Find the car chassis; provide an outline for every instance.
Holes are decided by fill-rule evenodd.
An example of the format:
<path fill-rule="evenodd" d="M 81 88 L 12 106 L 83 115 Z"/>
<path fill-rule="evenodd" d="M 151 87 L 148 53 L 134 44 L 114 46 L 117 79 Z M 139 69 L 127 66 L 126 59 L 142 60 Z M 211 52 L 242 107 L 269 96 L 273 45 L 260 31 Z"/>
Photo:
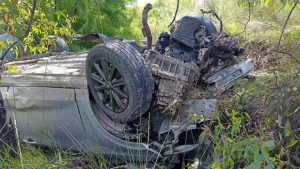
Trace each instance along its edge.
<path fill-rule="evenodd" d="M 222 53 L 222 55 L 228 54 L 227 58 L 217 62 L 224 62 L 216 67 L 208 69 L 210 52 L 215 48 L 225 46 L 230 42 L 235 42 L 222 32 L 210 39 L 212 46 L 208 47 L 207 43 L 200 48 L 195 55 L 179 45 L 189 46 L 190 41 L 177 43 L 176 40 L 184 38 L 183 34 L 192 30 L 182 29 L 185 22 L 200 20 L 187 16 L 182 19 L 178 28 L 171 35 L 172 44 L 167 45 L 172 49 L 164 48 L 165 52 L 152 47 L 152 42 L 147 41 L 147 50 L 125 39 L 117 40 L 105 36 L 101 34 L 93 34 L 102 44 L 95 46 L 89 53 L 85 52 L 75 53 L 70 52 L 60 53 L 47 53 L 19 59 L 13 62 L 6 63 L 2 66 L 1 111 L 5 121 L 3 128 L 15 128 L 17 139 L 30 144 L 51 147 L 56 147 L 77 152 L 90 152 L 102 154 L 111 162 L 126 163 L 133 167 L 139 167 L 154 168 L 159 165 L 169 169 L 180 162 L 183 154 L 193 152 L 197 156 L 194 150 L 202 146 L 199 142 L 199 136 L 203 130 L 200 126 L 215 118 L 215 110 L 220 92 L 228 84 L 244 77 L 254 68 L 253 62 L 249 59 L 238 63 L 231 57 L 233 53 Z M 99 54 L 104 48 L 110 52 L 118 53 L 125 51 L 136 58 L 131 62 L 142 63 L 139 72 L 131 76 L 137 76 L 141 83 L 136 94 L 141 101 L 133 110 L 138 112 L 136 116 L 127 117 L 131 120 L 122 120 L 122 116 L 111 106 L 112 116 L 104 111 L 104 101 L 95 96 L 102 96 L 101 92 L 93 91 L 97 87 L 96 81 L 102 84 L 99 69 L 104 70 Z M 193 32 L 193 36 L 198 35 L 195 41 L 206 41 L 205 25 L 203 21 Z M 209 93 L 209 97 L 192 96 L 187 93 L 199 89 L 195 87 L 199 84 L 204 84 L 204 90 Z M 121 108 L 126 103 L 130 109 L 131 100 L 121 103 L 114 99 L 115 104 Z M 130 94 L 131 86 L 126 85 L 127 81 L 124 88 L 116 89 L 111 91 L 126 91 Z M 118 63 L 108 59 L 107 64 L 117 68 Z M 143 14 L 147 15 L 152 6 L 148 4 L 145 8 Z M 14 64 L 18 73 L 10 73 L 10 69 Z M 76 35 L 76 39 L 84 39 L 88 35 Z M 150 39 L 149 30 L 145 29 L 144 34 Z M 113 83 L 106 83 L 108 88 L 114 88 Z M 125 75 L 123 71 L 118 70 L 119 75 Z M 148 23 L 143 21 L 144 29 Z M 186 139 L 186 135 L 195 137 Z M 193 117 L 201 117 L 193 121 Z M 149 79 L 142 79 L 145 75 Z M 211 165 L 213 159 L 209 159 Z M 236 43 L 232 43 L 230 48 Z M 196 56 L 193 60 L 191 56 Z M 115 119 L 115 115 L 120 117 Z"/>

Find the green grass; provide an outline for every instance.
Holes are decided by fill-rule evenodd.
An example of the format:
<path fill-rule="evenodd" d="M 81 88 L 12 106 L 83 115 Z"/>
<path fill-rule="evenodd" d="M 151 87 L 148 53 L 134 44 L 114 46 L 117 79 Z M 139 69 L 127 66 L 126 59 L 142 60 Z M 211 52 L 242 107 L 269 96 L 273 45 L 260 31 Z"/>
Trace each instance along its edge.
<path fill-rule="evenodd" d="M 22 144 L 22 154 L 23 166 L 20 160 L 20 157 L 17 152 L 13 158 L 8 151 L 4 151 L 0 163 L 0 169 L 18 169 L 22 168 L 27 169 L 51 169 L 74 168 L 79 167 L 94 168 L 107 168 L 105 163 L 106 163 L 102 156 L 100 155 L 88 153 L 78 153 L 78 154 L 67 151 L 62 150 L 58 148 L 53 149 L 39 148 L 38 146 L 34 146 L 27 144 Z"/>

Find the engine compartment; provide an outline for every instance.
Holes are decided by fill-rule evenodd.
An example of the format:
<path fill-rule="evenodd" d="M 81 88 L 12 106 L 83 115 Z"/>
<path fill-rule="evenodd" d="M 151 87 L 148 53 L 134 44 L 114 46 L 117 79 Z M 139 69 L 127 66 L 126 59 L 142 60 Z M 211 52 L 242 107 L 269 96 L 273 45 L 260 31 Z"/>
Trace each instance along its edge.
<path fill-rule="evenodd" d="M 198 87 L 207 88 L 214 82 L 206 81 L 212 76 L 224 68 L 231 66 L 239 62 L 237 57 L 241 54 L 243 50 L 239 49 L 237 40 L 222 32 L 217 32 L 212 22 L 203 16 L 184 16 L 183 18 L 175 22 L 172 26 L 169 34 L 166 32 L 161 33 L 157 42 L 154 47 L 154 51 L 150 51 L 145 58 L 148 62 L 155 82 L 158 87 L 156 94 L 157 100 L 157 105 L 168 107 L 174 102 L 181 102 L 186 99 L 182 96 L 185 95 L 186 89 L 190 89 Z M 176 70 L 178 63 L 183 67 L 188 68 L 184 70 Z M 170 93 L 179 92 L 175 96 Z M 218 88 L 222 87 L 226 84 L 222 85 L 219 85 Z M 214 91 L 210 90 L 212 96 Z M 181 82 L 184 78 L 185 83 Z M 175 79 L 174 75 L 177 76 Z"/>

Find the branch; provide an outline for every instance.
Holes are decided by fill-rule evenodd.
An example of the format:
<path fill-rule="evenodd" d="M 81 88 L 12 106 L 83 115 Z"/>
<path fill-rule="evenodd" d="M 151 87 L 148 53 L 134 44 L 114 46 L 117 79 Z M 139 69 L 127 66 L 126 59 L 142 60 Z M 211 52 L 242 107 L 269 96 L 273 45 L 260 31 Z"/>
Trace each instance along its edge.
<path fill-rule="evenodd" d="M 1 59 L 1 65 L 2 65 L 4 58 L 8 52 L 13 47 L 22 40 L 26 37 L 27 37 L 30 31 L 32 23 L 35 10 L 36 6 L 36 1 L 38 0 L 34 0 L 33 5 L 32 12 L 31 10 L 31 15 L 29 23 L 28 28 L 25 33 L 24 36 L 23 36 L 15 42 L 8 48 L 4 54 Z"/>
<path fill-rule="evenodd" d="M 177 5 L 174 17 L 172 21 L 169 25 L 168 27 L 170 27 L 172 25 L 176 18 L 179 7 L 179 0 L 177 0 Z"/>
<path fill-rule="evenodd" d="M 293 11 L 297 5 L 299 1 L 299 0 L 296 1 L 296 2 L 289 13 L 288 18 L 287 16 L 287 20 L 286 20 L 281 33 L 280 38 L 278 42 L 277 48 L 276 51 L 275 58 L 273 62 L 273 72 L 275 79 L 277 89 L 278 87 L 279 89 L 278 82 L 278 78 L 276 74 L 276 63 L 278 56 L 280 45 L 280 43 L 282 39 L 284 31 L 287 25 L 288 21 L 289 20 L 291 15 Z"/>
<path fill-rule="evenodd" d="M 251 14 L 250 16 L 251 12 L 251 5 L 249 1 L 248 4 L 248 19 L 244 27 L 244 30 L 241 32 L 233 36 L 237 36 L 245 32 L 245 38 L 246 36 L 246 29 L 249 22 L 251 18 Z"/>
<path fill-rule="evenodd" d="M 295 59 L 292 54 L 291 54 L 287 52 L 275 50 L 274 51 L 273 49 L 269 51 L 275 52 L 282 53 L 280 54 L 285 54 L 289 56 L 294 59 Z"/>
<path fill-rule="evenodd" d="M 212 14 L 216 17 L 220 24 L 220 32 L 223 32 L 223 25 L 222 21 L 219 17 L 214 10 L 206 11 L 205 12 L 202 8 L 201 11 L 203 15 L 206 14 Z"/>
<path fill-rule="evenodd" d="M 75 0 L 74 11 L 73 16 L 76 16 L 77 12 L 77 0 Z"/>
<path fill-rule="evenodd" d="M 278 78 L 276 74 L 276 63 L 278 56 L 280 45 L 281 39 L 282 41 L 283 34 L 288 22 L 293 11 L 297 5 L 299 1 L 300 0 L 297 0 L 289 13 L 289 14 L 286 20 L 281 32 L 280 39 L 279 39 L 276 51 L 275 57 L 273 61 L 273 75 L 274 73 L 276 87 L 269 93 L 268 94 L 265 99 L 265 104 L 267 100 L 272 93 L 276 91 L 276 89 L 280 89 L 279 85 L 278 84 Z M 281 102 L 282 100 L 282 94 L 283 96 L 281 89 L 280 91 L 281 97 Z M 300 70 L 299 70 L 297 74 L 298 75 Z"/>
<path fill-rule="evenodd" d="M 217 18 L 220 23 L 220 32 L 223 32 L 223 25 L 222 21 L 219 17 L 215 12 L 214 10 L 213 13 L 216 18 Z"/>

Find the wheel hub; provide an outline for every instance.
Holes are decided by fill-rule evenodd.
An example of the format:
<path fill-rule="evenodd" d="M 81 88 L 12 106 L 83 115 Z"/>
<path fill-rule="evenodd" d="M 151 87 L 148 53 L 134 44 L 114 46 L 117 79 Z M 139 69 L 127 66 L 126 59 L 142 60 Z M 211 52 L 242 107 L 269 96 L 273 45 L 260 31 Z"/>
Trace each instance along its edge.
<path fill-rule="evenodd" d="M 120 113 L 124 111 L 128 106 L 129 99 L 129 95 L 126 87 L 124 78 L 122 76 L 116 67 L 109 62 L 108 60 L 102 59 L 97 59 L 93 64 L 92 72 L 93 90 L 98 94 L 99 98 L 95 98 L 102 102 L 105 106 L 111 110 L 116 113 Z"/>

